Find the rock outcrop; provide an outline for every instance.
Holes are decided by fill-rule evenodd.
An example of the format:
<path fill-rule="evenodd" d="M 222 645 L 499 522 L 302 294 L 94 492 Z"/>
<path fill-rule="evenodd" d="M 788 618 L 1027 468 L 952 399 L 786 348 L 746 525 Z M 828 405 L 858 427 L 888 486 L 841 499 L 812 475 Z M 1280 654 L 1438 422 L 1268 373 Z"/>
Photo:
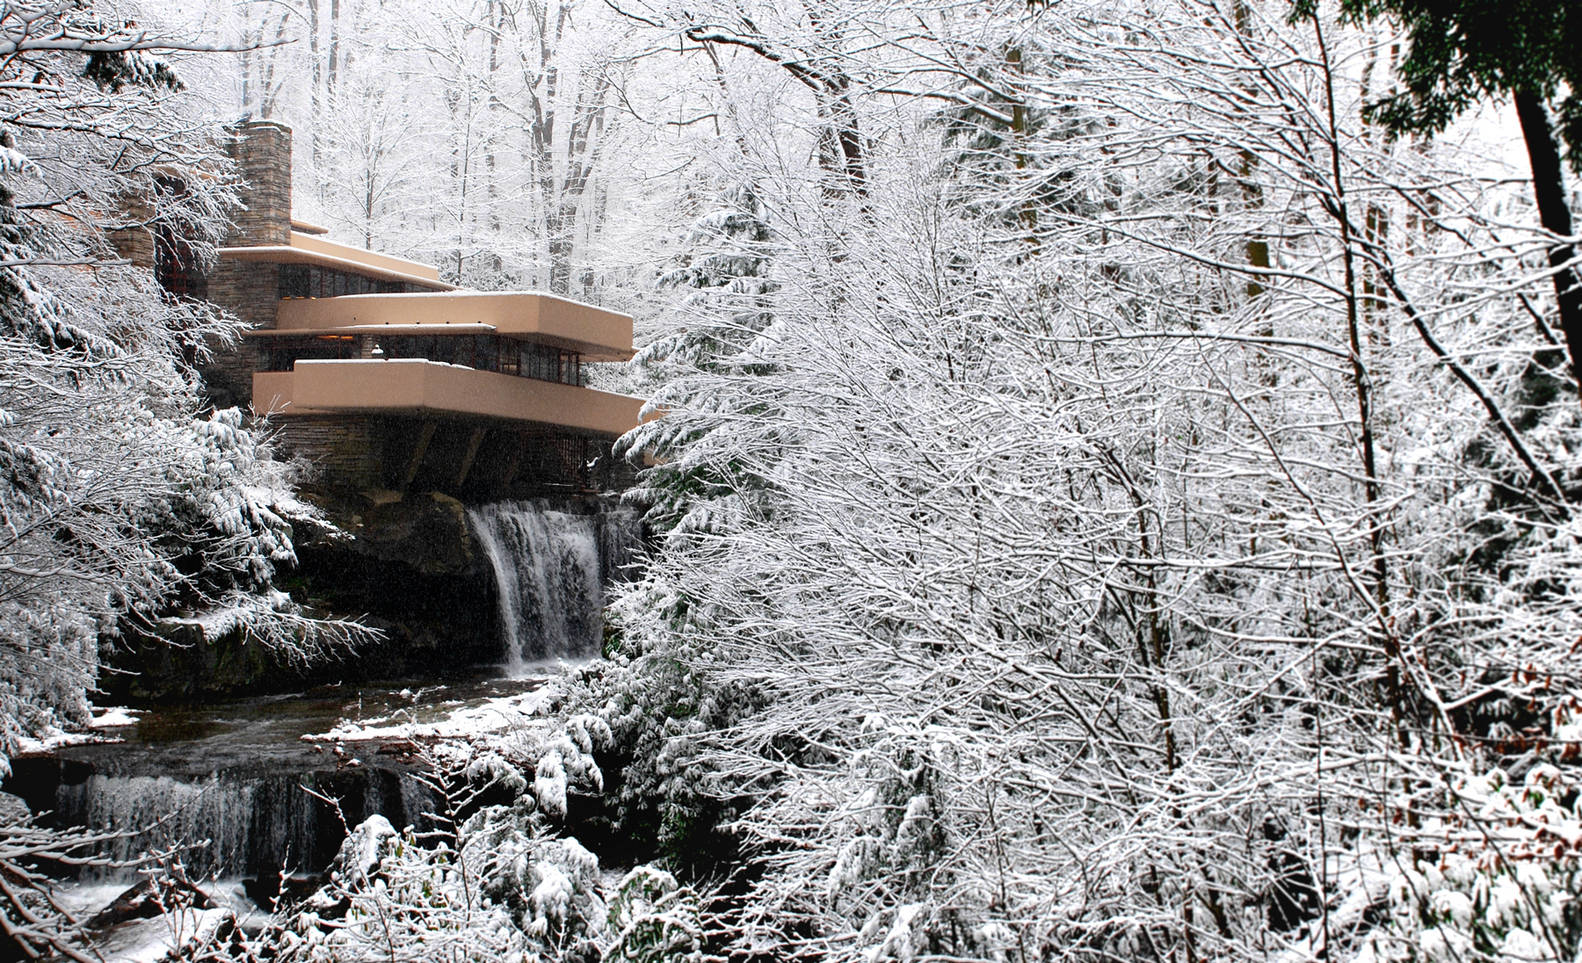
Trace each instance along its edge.
<path fill-rule="evenodd" d="M 303 495 L 317 503 L 332 524 L 294 534 L 299 565 L 277 575 L 277 586 L 314 614 L 359 620 L 383 632 L 385 637 L 340 660 L 304 669 L 276 658 L 266 649 L 233 629 L 210 638 L 203 618 L 172 618 L 139 628 L 109 654 L 109 664 L 118 671 L 107 674 L 102 684 L 116 697 L 138 701 L 181 701 L 290 689 L 316 681 L 394 679 L 412 676 L 434 679 L 499 659 L 493 576 L 468 523 L 464 504 L 438 492 L 408 493 L 374 490 L 352 493 Z"/>

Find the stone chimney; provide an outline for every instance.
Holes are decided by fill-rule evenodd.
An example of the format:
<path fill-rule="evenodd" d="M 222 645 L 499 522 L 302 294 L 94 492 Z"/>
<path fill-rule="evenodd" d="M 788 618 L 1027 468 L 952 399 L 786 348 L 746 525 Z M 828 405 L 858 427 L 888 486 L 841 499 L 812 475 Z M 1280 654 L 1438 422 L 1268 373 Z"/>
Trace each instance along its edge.
<path fill-rule="evenodd" d="M 237 246 L 286 245 L 290 243 L 292 152 L 292 132 L 288 127 L 272 121 L 244 121 L 236 127 L 237 139 L 229 146 L 230 153 L 237 163 L 244 182 L 241 194 L 245 209 L 238 213 L 229 243 Z"/>

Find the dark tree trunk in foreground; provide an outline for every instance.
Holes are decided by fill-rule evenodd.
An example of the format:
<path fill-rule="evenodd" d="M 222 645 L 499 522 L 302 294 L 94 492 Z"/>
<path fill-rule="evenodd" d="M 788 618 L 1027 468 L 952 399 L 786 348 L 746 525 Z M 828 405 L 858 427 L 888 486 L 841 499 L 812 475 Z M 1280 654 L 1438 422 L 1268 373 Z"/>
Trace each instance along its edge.
<path fill-rule="evenodd" d="M 1560 155 L 1543 101 L 1538 95 L 1517 92 L 1515 102 L 1531 164 L 1535 194 L 1541 225 L 1547 231 L 1562 238 L 1569 238 L 1573 233 L 1572 219 L 1566 197 Z M 1575 246 L 1566 240 L 1551 246 L 1548 252 L 1549 265 L 1556 270 L 1553 276 L 1561 325 L 1567 345 L 1573 376 L 1582 392 L 1582 281 L 1575 266 L 1569 266 L 1575 255 Z"/>

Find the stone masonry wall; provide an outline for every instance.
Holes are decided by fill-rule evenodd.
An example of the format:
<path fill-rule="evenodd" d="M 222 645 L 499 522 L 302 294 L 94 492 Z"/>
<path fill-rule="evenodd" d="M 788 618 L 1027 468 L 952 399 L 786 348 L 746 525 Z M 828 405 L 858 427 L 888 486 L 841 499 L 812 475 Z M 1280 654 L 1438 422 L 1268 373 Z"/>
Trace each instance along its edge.
<path fill-rule="evenodd" d="M 280 124 L 267 121 L 253 121 L 238 126 L 238 138 L 229 148 L 238 165 L 244 182 L 242 197 L 246 209 L 238 215 L 230 243 L 234 245 L 285 245 L 290 243 L 292 149 L 292 135 L 290 129 Z"/>
<path fill-rule="evenodd" d="M 239 213 L 227 242 L 228 246 L 289 245 L 290 241 L 291 191 L 291 131 L 274 122 L 248 122 L 237 128 L 238 139 L 228 147 L 239 167 L 244 182 L 241 194 L 246 209 Z M 279 265 L 227 259 L 216 265 L 208 278 L 208 299 L 241 319 L 250 328 L 274 328 L 279 298 Z M 244 338 L 235 345 L 210 345 L 213 356 L 201 369 L 213 403 L 218 407 L 246 406 L 252 403 L 252 374 L 258 363 L 257 345 Z"/>
<path fill-rule="evenodd" d="M 252 375 L 258 360 L 257 343 L 246 338 L 230 345 L 211 345 L 211 358 L 199 368 L 211 404 L 217 408 L 239 407 L 246 409 L 252 404 Z"/>
<path fill-rule="evenodd" d="M 269 427 L 282 456 L 297 455 L 309 462 L 314 470 L 309 482 L 316 480 L 336 488 L 374 488 L 382 485 L 382 455 L 380 437 L 374 419 L 364 416 L 345 415 L 330 417 L 298 416 L 273 422 Z"/>
<path fill-rule="evenodd" d="M 266 263 L 226 260 L 220 262 L 208 279 L 208 294 L 211 301 L 238 317 L 250 328 L 275 328 L 278 302 L 278 265 Z M 217 407 L 246 406 L 252 402 L 252 374 L 258 362 L 257 342 L 243 337 L 231 345 L 211 345 L 212 357 L 201 369 L 211 397 Z"/>
<path fill-rule="evenodd" d="M 152 216 L 152 208 L 145 198 L 124 198 L 122 206 L 124 215 L 128 222 L 136 222 L 137 226 L 109 232 L 108 238 L 117 255 L 130 261 L 134 266 L 152 271 L 155 266 L 155 247 L 153 233 L 141 224 Z"/>

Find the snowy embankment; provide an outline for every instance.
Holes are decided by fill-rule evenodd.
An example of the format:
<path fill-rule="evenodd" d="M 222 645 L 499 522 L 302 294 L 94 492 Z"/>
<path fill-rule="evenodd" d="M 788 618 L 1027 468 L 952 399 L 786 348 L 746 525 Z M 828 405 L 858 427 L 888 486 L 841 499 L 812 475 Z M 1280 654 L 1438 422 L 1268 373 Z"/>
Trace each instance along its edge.
<path fill-rule="evenodd" d="M 18 740 L 17 755 L 41 754 L 67 746 L 94 743 L 122 742 L 121 737 L 108 730 L 131 726 L 136 724 L 141 711 L 122 707 L 106 707 L 95 711 L 86 729 L 68 731 L 57 725 L 49 725 L 35 737 L 25 737 Z"/>
<path fill-rule="evenodd" d="M 240 887 L 237 880 L 216 880 L 193 886 L 189 894 L 203 905 L 186 905 L 174 900 L 159 915 L 138 915 L 135 910 L 121 923 L 96 934 L 93 946 L 95 957 L 105 963 L 148 963 L 179 958 L 201 946 L 212 945 L 226 926 L 240 920 L 245 926 L 258 912 L 241 902 Z M 142 883 L 129 888 L 125 880 L 114 882 L 74 883 L 54 890 L 61 907 L 79 919 L 89 921 L 112 905 L 127 902 Z"/>
<path fill-rule="evenodd" d="M 477 688 L 412 688 L 382 694 L 349 691 L 339 696 L 339 718 L 319 717 L 315 729 L 273 735 L 313 745 L 332 747 L 342 767 L 357 766 L 394 747 L 461 777 L 463 785 L 505 784 L 521 802 L 516 808 L 491 809 L 452 843 L 438 843 L 377 813 L 353 826 L 317 897 L 294 897 L 290 909 L 275 914 L 242 899 L 239 880 L 195 881 L 207 897 L 159 916 L 122 918 L 93 934 L 97 953 L 118 963 L 152 963 L 174 952 L 241 941 L 261 945 L 277 940 L 305 959 L 357 958 L 364 948 L 363 926 L 392 885 L 449 893 L 458 880 L 445 855 L 478 834 L 533 854 L 532 905 L 541 929 L 562 932 L 570 920 L 584 915 L 603 920 L 603 890 L 614 884 L 602 878 L 597 859 L 573 842 L 551 844 L 538 838 L 542 832 L 517 823 L 517 810 L 564 815 L 568 792 L 601 779 L 589 756 L 593 741 L 605 734 L 573 724 L 571 738 L 551 726 L 550 717 L 566 693 L 565 677 L 550 675 L 530 690 L 479 695 Z M 37 740 L 37 751 L 88 741 L 137 741 L 134 732 L 115 733 L 114 728 L 159 722 L 158 714 L 111 708 L 97 713 L 90 732 L 52 734 L 52 741 Z M 129 896 L 131 882 L 70 883 L 61 889 L 78 919 L 92 919 Z M 483 918 L 524 938 L 502 902 L 476 918 L 450 922 L 469 939 Z M 271 703 L 275 714 L 291 715 L 278 700 Z M 308 698 L 298 696 L 294 705 L 299 711 Z"/>
<path fill-rule="evenodd" d="M 415 701 L 413 706 L 396 710 L 386 715 L 362 720 L 342 720 L 326 732 L 303 734 L 301 740 L 314 743 L 369 742 L 406 740 L 427 742 L 464 741 L 516 732 L 539 724 L 544 710 L 562 694 L 563 688 L 557 680 L 548 680 L 542 686 L 526 692 L 482 700 L 451 700 L 428 706 L 416 705 L 417 694 L 405 689 L 402 693 Z"/>

